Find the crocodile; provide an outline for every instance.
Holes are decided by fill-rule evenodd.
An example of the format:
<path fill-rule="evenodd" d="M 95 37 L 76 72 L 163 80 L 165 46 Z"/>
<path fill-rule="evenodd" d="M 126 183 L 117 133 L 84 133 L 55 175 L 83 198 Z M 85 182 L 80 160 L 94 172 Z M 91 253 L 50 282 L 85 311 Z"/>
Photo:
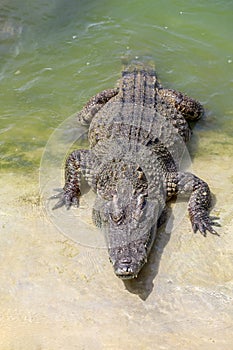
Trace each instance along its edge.
<path fill-rule="evenodd" d="M 156 235 L 157 227 L 164 222 L 167 201 L 174 197 L 183 196 L 188 197 L 188 211 L 193 231 L 198 231 L 206 237 L 207 232 L 218 235 L 213 226 L 218 225 L 209 214 L 211 205 L 211 193 L 207 183 L 191 173 L 180 169 L 181 158 L 185 151 L 185 146 L 191 135 L 191 124 L 201 118 L 204 113 L 204 108 L 198 101 L 180 92 L 163 87 L 160 82 L 153 66 L 134 62 L 125 68 L 119 81 L 115 88 L 105 90 L 92 97 L 77 115 L 78 122 L 89 127 L 88 136 L 90 148 L 73 151 L 66 159 L 65 172 L 65 184 L 61 192 L 53 197 L 59 199 L 53 210 L 65 205 L 68 209 L 72 206 L 78 206 L 81 193 L 81 178 L 83 177 L 96 194 L 96 198 L 93 208 L 93 222 L 104 231 L 110 260 L 116 275 L 122 279 L 129 279 L 136 278 L 147 260 Z"/>

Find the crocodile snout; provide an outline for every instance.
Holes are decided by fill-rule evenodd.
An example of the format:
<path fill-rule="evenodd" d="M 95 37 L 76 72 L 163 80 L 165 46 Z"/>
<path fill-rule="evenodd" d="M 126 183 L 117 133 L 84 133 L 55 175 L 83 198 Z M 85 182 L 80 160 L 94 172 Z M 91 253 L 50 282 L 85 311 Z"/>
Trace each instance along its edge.
<path fill-rule="evenodd" d="M 145 260 L 143 259 L 141 259 L 138 261 L 132 257 L 128 256 L 118 260 L 113 264 L 115 274 L 120 278 L 123 279 L 131 279 L 136 278 L 138 274 L 145 262 Z"/>
<path fill-rule="evenodd" d="M 132 259 L 131 257 L 128 257 L 124 258 L 118 262 L 117 266 L 115 266 L 115 272 L 117 276 L 123 279 L 127 279 L 136 277 L 135 273 L 134 275 L 134 270 L 132 264 Z"/>
<path fill-rule="evenodd" d="M 115 274 L 118 275 L 116 276 L 122 279 L 129 279 L 136 278 L 137 276 L 134 272 L 131 266 L 129 265 L 121 265 L 115 270 Z"/>

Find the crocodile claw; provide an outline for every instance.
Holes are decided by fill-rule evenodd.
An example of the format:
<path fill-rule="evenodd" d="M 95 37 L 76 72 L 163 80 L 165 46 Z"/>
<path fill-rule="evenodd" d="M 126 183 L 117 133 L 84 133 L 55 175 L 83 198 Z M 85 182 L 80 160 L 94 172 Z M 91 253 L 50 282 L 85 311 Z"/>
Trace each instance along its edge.
<path fill-rule="evenodd" d="M 67 208 L 65 209 L 70 209 L 71 206 L 75 206 L 78 207 L 79 205 L 79 198 L 75 195 L 72 193 L 67 193 L 63 190 L 59 190 L 60 193 L 54 195 L 49 198 L 50 199 L 59 199 L 59 201 L 53 206 L 52 210 L 54 210 L 64 206 Z"/>
<path fill-rule="evenodd" d="M 191 220 L 192 224 L 192 228 L 195 234 L 198 230 L 205 238 L 207 234 L 207 232 L 209 232 L 214 235 L 220 236 L 217 232 L 212 226 L 222 226 L 218 223 L 213 221 L 219 218 L 215 217 L 210 217 L 206 214 L 207 215 L 194 217 Z"/>

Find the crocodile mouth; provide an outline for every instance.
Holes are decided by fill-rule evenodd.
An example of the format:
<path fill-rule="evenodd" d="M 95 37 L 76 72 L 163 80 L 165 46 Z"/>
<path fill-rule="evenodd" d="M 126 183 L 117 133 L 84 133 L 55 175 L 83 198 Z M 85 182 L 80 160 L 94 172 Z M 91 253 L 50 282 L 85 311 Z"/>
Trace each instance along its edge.
<path fill-rule="evenodd" d="M 132 271 L 133 272 L 125 272 L 119 271 L 115 271 L 116 276 L 119 278 L 123 280 L 127 280 L 137 278 L 137 274 Z"/>
<path fill-rule="evenodd" d="M 117 277 L 118 277 L 125 280 L 128 279 L 132 279 L 137 278 L 138 274 L 145 263 L 147 261 L 143 260 L 138 263 L 130 261 L 128 261 L 132 259 L 127 258 L 126 259 L 119 261 L 118 262 L 114 264 L 114 271 Z"/>
<path fill-rule="evenodd" d="M 137 277 L 137 275 L 135 274 L 130 274 L 126 275 L 124 274 L 125 275 L 119 274 L 116 273 L 116 276 L 122 280 L 127 280 L 136 279 Z"/>

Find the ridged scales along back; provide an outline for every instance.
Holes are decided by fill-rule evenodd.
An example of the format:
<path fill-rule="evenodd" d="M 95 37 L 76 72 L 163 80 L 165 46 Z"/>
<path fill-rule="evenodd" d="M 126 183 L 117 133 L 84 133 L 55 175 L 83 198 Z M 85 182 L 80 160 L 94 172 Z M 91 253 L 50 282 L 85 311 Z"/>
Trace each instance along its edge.
<path fill-rule="evenodd" d="M 188 140 L 190 132 L 189 127 L 184 117 L 173 106 L 163 102 L 163 89 L 158 81 L 155 71 L 151 69 L 144 70 L 141 66 L 122 72 L 122 78 L 119 84 L 119 93 L 104 105 L 101 109 L 94 117 L 90 125 L 89 134 L 90 147 L 93 148 L 99 143 L 109 140 L 113 142 L 117 139 L 122 139 L 129 144 L 147 145 L 150 143 L 155 144 L 159 141 L 168 149 L 176 163 L 178 164 L 180 160 L 180 156 L 183 152 L 184 146 L 184 141 Z"/>

